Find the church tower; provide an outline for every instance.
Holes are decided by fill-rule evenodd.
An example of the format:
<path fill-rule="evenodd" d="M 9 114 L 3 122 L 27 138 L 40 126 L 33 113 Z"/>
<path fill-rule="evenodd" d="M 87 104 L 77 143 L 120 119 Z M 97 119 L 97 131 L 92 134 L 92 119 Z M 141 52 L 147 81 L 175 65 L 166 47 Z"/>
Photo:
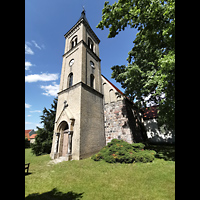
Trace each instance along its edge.
<path fill-rule="evenodd" d="M 91 28 L 85 15 L 85 11 L 83 10 L 77 23 L 64 35 L 65 39 L 65 47 L 64 51 L 58 96 L 58 101 L 54 129 L 52 146 L 50 155 L 53 160 L 60 157 L 64 160 L 71 160 L 69 159 L 78 160 L 88 157 L 98 152 L 106 143 L 104 130 L 103 101 L 100 58 L 99 57 L 99 45 L 100 41 Z"/>

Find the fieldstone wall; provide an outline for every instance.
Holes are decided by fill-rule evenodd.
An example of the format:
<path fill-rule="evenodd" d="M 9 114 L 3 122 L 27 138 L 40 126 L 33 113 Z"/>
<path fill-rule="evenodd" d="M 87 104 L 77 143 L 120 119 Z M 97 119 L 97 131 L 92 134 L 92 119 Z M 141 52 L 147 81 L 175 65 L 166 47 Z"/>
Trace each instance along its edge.
<path fill-rule="evenodd" d="M 110 142 L 111 142 L 112 139 L 121 139 L 129 143 L 138 142 L 142 142 L 144 139 L 142 134 L 141 119 L 140 115 L 139 115 L 138 111 L 135 110 L 133 105 L 128 101 L 128 100 L 125 99 L 107 104 L 104 105 L 104 122 L 105 128 L 106 144 Z"/>
<path fill-rule="evenodd" d="M 125 104 L 124 100 L 121 100 L 119 101 L 107 104 L 104 105 L 104 119 L 105 127 L 106 145 L 109 141 L 110 143 L 112 139 L 121 139 L 128 142 L 129 143 L 133 143 L 133 140 L 131 131 L 128 124 L 127 110 Z"/>

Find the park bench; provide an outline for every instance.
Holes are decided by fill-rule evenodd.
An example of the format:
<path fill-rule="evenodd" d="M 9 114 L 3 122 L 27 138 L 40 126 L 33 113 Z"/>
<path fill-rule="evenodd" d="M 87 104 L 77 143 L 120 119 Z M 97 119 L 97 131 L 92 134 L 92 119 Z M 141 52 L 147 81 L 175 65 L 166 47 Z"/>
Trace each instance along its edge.
<path fill-rule="evenodd" d="M 25 164 L 25 171 L 27 168 L 27 174 L 28 172 L 30 163 L 26 163 L 28 164 Z"/>

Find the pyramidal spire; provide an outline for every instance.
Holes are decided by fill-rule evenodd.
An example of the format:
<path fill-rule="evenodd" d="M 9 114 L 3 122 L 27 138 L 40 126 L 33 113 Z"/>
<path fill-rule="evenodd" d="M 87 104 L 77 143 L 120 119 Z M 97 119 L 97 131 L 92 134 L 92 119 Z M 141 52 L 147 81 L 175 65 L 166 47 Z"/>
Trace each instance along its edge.
<path fill-rule="evenodd" d="M 79 20 L 83 18 L 88 24 L 89 24 L 89 23 L 86 17 L 86 12 L 84 6 L 82 6 L 83 9 L 81 13 L 81 18 L 80 16 Z"/>
<path fill-rule="evenodd" d="M 86 14 L 85 13 L 85 9 L 83 5 L 82 7 L 83 9 L 81 13 L 81 18 L 84 18 Z"/>
<path fill-rule="evenodd" d="M 82 6 L 83 10 L 82 11 L 83 14 L 83 11 L 85 15 L 85 10 L 84 6 Z"/>

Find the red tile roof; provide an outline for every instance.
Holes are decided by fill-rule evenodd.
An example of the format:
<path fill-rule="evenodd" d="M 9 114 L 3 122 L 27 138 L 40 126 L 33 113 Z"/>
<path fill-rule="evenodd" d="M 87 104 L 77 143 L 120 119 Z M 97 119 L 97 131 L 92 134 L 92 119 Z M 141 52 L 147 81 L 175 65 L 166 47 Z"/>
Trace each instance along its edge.
<path fill-rule="evenodd" d="M 153 106 L 146 108 L 144 111 L 144 113 L 143 117 L 144 115 L 144 120 L 147 119 L 152 119 L 158 117 L 158 112 L 157 114 L 158 109 L 156 108 L 159 106 Z"/>
<path fill-rule="evenodd" d="M 126 95 L 113 84 L 103 75 L 101 74 L 103 78 L 105 78 L 108 82 L 109 84 L 110 82 L 110 86 L 111 85 L 124 97 L 128 100 L 130 100 L 128 101 L 134 105 L 134 102 L 129 99 L 129 97 L 125 96 Z"/>
<path fill-rule="evenodd" d="M 28 138 L 28 141 L 30 141 L 30 137 L 29 133 L 34 129 L 29 129 L 31 130 L 25 130 L 25 138 Z"/>
<path fill-rule="evenodd" d="M 34 139 L 37 135 L 38 134 L 32 134 L 30 137 L 30 139 Z"/>
<path fill-rule="evenodd" d="M 122 95 L 124 96 L 123 92 L 120 90 L 113 84 L 103 75 L 101 74 L 114 88 Z"/>
<path fill-rule="evenodd" d="M 158 112 L 157 114 L 158 109 L 156 108 L 159 106 L 153 106 L 149 107 L 144 110 L 144 116 L 143 114 L 144 120 L 147 119 L 151 119 L 159 117 L 158 116 Z M 134 102 L 130 101 L 130 99 L 126 96 L 125 96 L 121 90 L 120 90 L 113 84 L 103 75 L 101 73 L 102 77 L 104 77 L 117 91 L 127 99 L 134 105 Z"/>

